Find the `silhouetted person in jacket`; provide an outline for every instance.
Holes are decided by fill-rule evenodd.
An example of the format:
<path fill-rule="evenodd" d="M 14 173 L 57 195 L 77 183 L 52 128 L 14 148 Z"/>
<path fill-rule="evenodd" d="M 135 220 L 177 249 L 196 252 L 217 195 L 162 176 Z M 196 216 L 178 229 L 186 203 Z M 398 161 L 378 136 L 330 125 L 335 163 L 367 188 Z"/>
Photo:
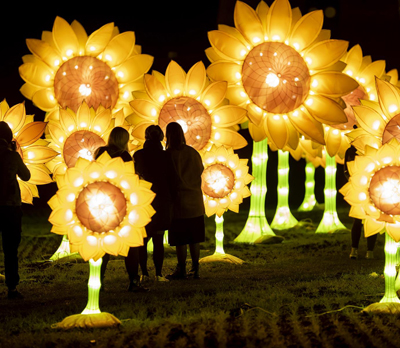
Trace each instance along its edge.
<path fill-rule="evenodd" d="M 8 298 L 12 299 L 17 298 L 23 298 L 16 288 L 19 283 L 18 262 L 18 248 L 21 240 L 22 224 L 21 195 L 17 177 L 24 181 L 28 181 L 31 176 L 30 172 L 17 151 L 15 142 L 13 140 L 13 135 L 12 131 L 6 122 L 1 121 L 0 124 L 0 229 L 2 233 L 2 240 L 4 256 L 5 274 L 5 281 L 8 288 Z"/>
<path fill-rule="evenodd" d="M 139 249 L 140 266 L 142 271 L 142 279 L 144 280 L 149 276 L 147 268 L 147 244 L 149 239 L 152 238 L 153 244 L 153 260 L 155 268 L 155 280 L 162 282 L 169 281 L 162 274 L 162 269 L 164 257 L 164 231 L 169 229 L 172 216 L 171 179 L 172 164 L 171 159 L 168 153 L 164 151 L 161 142 L 164 137 L 162 129 L 157 125 L 151 125 L 146 128 L 145 135 L 146 140 L 142 149 L 135 152 L 133 156 L 136 172 L 140 178 L 152 183 L 151 189 L 156 195 L 152 203 L 152 206 L 156 212 L 152 217 L 151 222 L 145 227 L 147 236 L 144 240 L 144 246 Z"/>

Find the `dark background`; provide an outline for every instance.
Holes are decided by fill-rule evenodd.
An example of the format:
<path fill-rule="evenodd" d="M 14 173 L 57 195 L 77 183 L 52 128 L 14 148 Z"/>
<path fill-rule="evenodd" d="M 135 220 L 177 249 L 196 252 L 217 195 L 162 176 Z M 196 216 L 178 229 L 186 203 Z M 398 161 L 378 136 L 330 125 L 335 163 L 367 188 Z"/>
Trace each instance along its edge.
<path fill-rule="evenodd" d="M 35 114 L 35 120 L 43 120 L 44 112 L 37 108 L 18 91 L 23 84 L 17 69 L 22 63 L 22 56 L 30 53 L 25 44 L 26 37 L 40 39 L 42 31 L 51 31 L 55 17 L 60 16 L 70 23 L 74 20 L 78 20 L 89 34 L 108 22 L 114 22 L 121 32 L 134 31 L 136 35 L 136 43 L 142 46 L 142 52 L 154 56 L 154 62 L 152 69 L 163 73 L 171 59 L 177 61 L 186 71 L 201 59 L 207 67 L 209 62 L 203 51 L 210 46 L 206 32 L 217 29 L 217 24 L 225 24 L 233 26 L 233 15 L 235 0 L 175 1 L 126 1 L 78 3 L 61 1 L 53 2 L 2 2 L 0 25 L 0 100 L 6 99 L 10 106 L 25 101 L 27 114 Z M 386 59 L 387 71 L 399 67 L 400 37 L 399 4 L 398 0 L 292 0 L 291 7 L 299 7 L 303 14 L 319 8 L 325 11 L 324 29 L 331 29 L 331 38 L 349 41 L 349 47 L 359 43 L 365 55 L 371 55 L 373 60 Z M 291 160 L 291 189 L 290 204 L 295 208 L 302 202 L 304 191 L 304 161 L 295 162 Z M 268 165 L 268 206 L 273 207 L 276 202 L 276 163 L 277 153 L 271 153 Z M 44 206 L 55 191 L 55 184 L 38 187 L 42 198 L 34 200 L 35 205 Z M 323 202 L 324 173 L 321 168 L 316 173 L 316 193 L 318 201 Z M 247 130 L 240 131 L 249 140 L 249 146 L 237 152 L 241 158 L 250 158 L 252 149 L 251 142 Z M 341 165 L 338 169 L 338 188 L 344 184 Z M 255 9 L 259 0 L 244 0 Z M 343 204 L 342 196 L 338 193 L 338 205 Z M 266 0 L 267 4 L 271 6 L 272 0 Z M 243 205 L 249 204 L 247 199 Z"/>

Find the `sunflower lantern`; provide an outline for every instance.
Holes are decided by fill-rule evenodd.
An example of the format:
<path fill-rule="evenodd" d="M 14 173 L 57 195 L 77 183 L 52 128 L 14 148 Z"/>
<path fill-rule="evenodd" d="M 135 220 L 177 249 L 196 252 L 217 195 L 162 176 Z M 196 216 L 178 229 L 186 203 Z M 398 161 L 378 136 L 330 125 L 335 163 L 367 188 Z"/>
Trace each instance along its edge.
<path fill-rule="evenodd" d="M 131 92 L 141 87 L 143 75 L 150 69 L 153 62 L 153 57 L 141 53 L 141 47 L 135 44 L 135 33 L 130 31 L 121 33 L 113 23 L 108 23 L 88 36 L 81 23 L 74 21 L 70 24 L 60 17 L 56 18 L 51 32 L 44 31 L 41 39 L 27 39 L 26 43 L 32 54 L 23 57 L 23 63 L 19 69 L 20 75 L 25 82 L 21 89 L 22 94 L 39 108 L 47 112 L 51 112 L 61 107 L 67 107 L 76 112 L 84 99 L 92 107 L 96 109 L 101 105 L 105 108 L 109 108 L 114 112 L 118 110 L 130 111 L 129 102 L 132 98 Z"/>
<path fill-rule="evenodd" d="M 156 195 L 150 190 L 151 184 L 141 179 L 135 174 L 133 162 L 125 162 L 119 157 L 112 159 L 106 152 L 93 162 L 80 157 L 73 168 L 68 168 L 65 174 L 56 176 L 58 191 L 49 201 L 52 212 L 49 219 L 53 226 L 51 231 L 56 234 L 67 235 L 70 242 L 71 251 L 79 253 L 85 261 L 90 261 L 90 275 L 88 284 L 89 292 L 88 303 L 82 314 L 69 316 L 56 326 L 61 328 L 100 326 L 110 326 L 118 324 L 119 320 L 110 314 L 101 312 L 99 308 L 100 272 L 102 257 L 105 253 L 117 255 L 127 256 L 130 247 L 135 247 L 143 245 L 143 239 L 146 235 L 145 227 L 155 212 L 150 204 Z"/>
<path fill-rule="evenodd" d="M 347 119 L 342 107 L 335 99 L 349 93 L 357 87 L 357 82 L 337 69 L 337 63 L 345 53 L 348 45 L 346 41 L 330 39 L 330 32 L 322 29 L 323 19 L 323 11 L 314 11 L 302 16 L 298 8 L 292 10 L 288 0 L 277 0 L 269 7 L 264 1 L 260 2 L 255 10 L 243 2 L 237 0 L 234 15 L 235 28 L 220 24 L 218 30 L 210 31 L 208 35 L 211 47 L 205 51 L 212 64 L 208 67 L 207 72 L 212 81 L 228 81 L 227 97 L 231 103 L 248 108 L 249 132 L 255 142 L 263 142 L 262 146 L 253 146 L 253 152 L 259 148 L 264 154 L 254 154 L 254 158 L 266 157 L 267 141 L 276 149 L 297 148 L 300 134 L 321 144 L 325 144 L 323 124 L 336 124 L 346 122 Z M 251 215 L 237 242 L 251 243 L 263 236 L 275 234 L 267 227 L 264 214 L 260 211 L 253 214 L 261 219 L 255 220 Z M 265 196 L 266 188 L 262 187 L 258 193 Z M 253 171 L 255 178 L 266 176 L 265 172 L 256 175 Z M 258 205 L 261 209 L 265 210 L 265 197 L 264 202 Z M 259 200 L 253 194 L 251 199 Z M 265 164 L 262 168 L 266 170 Z"/>
<path fill-rule="evenodd" d="M 216 225 L 216 249 L 214 254 L 201 259 L 200 262 L 223 261 L 234 263 L 242 263 L 243 261 L 235 257 L 224 252 L 223 243 L 224 234 L 223 231 L 223 214 L 228 209 L 235 212 L 239 212 L 239 205 L 245 197 L 250 197 L 250 191 L 247 186 L 254 178 L 248 172 L 247 159 L 240 159 L 234 152 L 232 148 L 227 148 L 223 146 L 217 147 L 214 144 L 211 149 L 204 154 L 203 158 L 204 170 L 202 176 L 202 188 L 206 213 L 207 216 L 216 215 L 215 219 Z"/>
<path fill-rule="evenodd" d="M 46 168 L 46 164 L 54 158 L 58 153 L 48 146 L 48 142 L 41 138 L 46 126 L 46 122 L 34 121 L 33 115 L 26 115 L 25 104 L 21 103 L 10 108 L 4 99 L 0 104 L 0 120 L 7 123 L 13 132 L 14 140 L 16 144 L 17 151 L 30 171 L 31 175 L 30 180 L 26 182 L 18 180 L 21 193 L 21 199 L 23 203 L 32 204 L 34 197 L 39 197 L 38 192 L 37 185 L 44 185 L 52 182 L 50 175 L 50 171 Z"/>

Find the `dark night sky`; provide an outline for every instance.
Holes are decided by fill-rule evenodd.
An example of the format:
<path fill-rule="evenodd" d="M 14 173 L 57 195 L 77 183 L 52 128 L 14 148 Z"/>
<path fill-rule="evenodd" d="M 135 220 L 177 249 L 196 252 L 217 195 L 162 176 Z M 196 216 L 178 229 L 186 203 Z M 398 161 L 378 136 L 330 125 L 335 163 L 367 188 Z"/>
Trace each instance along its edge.
<path fill-rule="evenodd" d="M 26 101 L 27 114 L 35 114 L 38 120 L 43 119 L 45 113 L 34 106 L 29 100 L 25 100 L 19 90 L 23 83 L 17 69 L 22 63 L 22 56 L 30 53 L 25 44 L 25 38 L 40 38 L 43 30 L 51 31 L 55 17 L 60 16 L 70 23 L 75 19 L 81 23 L 89 34 L 106 23 L 113 22 L 122 31 L 135 31 L 137 44 L 142 45 L 142 52 L 154 56 L 153 69 L 163 73 L 172 57 L 186 70 L 201 59 L 207 67 L 209 63 L 204 53 L 205 49 L 210 47 L 206 32 L 217 29 L 218 24 L 233 25 L 233 12 L 235 0 L 204 0 L 196 2 L 192 1 L 143 1 L 132 0 L 115 2 L 115 8 L 99 5 L 77 5 L 70 2 L 54 2 L 48 7 L 39 2 L 33 2 L 26 5 L 19 2 L 2 3 L 0 26 L 1 53 L 0 58 L 0 100 L 6 99 L 10 105 Z M 323 28 L 332 30 L 332 38 L 349 41 L 351 47 L 359 42 L 365 55 L 371 55 L 373 60 L 386 59 L 387 69 L 400 68 L 400 32 L 399 5 L 397 0 L 292 0 L 292 7 L 299 7 L 304 14 L 314 9 L 334 8 L 336 13 L 332 18 L 325 17 Z M 253 9 L 258 5 L 259 0 L 245 0 Z M 295 207 L 302 202 L 293 200 Z M 293 164 L 295 172 L 297 167 L 302 164 Z M 243 156 L 251 152 L 242 151 Z M 271 4 L 272 0 L 266 0 L 267 4 Z M 272 174 L 272 184 L 276 180 Z M 272 194 L 272 202 L 277 196 Z"/>

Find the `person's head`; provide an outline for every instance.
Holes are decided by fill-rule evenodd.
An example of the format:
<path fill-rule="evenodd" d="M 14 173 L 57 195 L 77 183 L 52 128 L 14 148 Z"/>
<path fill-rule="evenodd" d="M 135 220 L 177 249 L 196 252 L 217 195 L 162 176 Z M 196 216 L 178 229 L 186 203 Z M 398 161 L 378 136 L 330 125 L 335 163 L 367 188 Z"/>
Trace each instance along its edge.
<path fill-rule="evenodd" d="M 166 148 L 169 149 L 179 149 L 183 147 L 186 143 L 186 142 L 183 130 L 179 123 L 176 122 L 172 122 L 167 125 L 166 130 Z"/>
<path fill-rule="evenodd" d="M 7 123 L 3 121 L 1 121 L 0 124 L 0 139 L 2 139 L 8 143 L 9 144 L 11 144 L 13 138 L 13 134 L 11 129 Z"/>
<path fill-rule="evenodd" d="M 151 125 L 145 129 L 145 139 L 148 140 L 158 141 L 162 141 L 164 137 L 164 134 L 161 128 L 157 125 Z"/>
<path fill-rule="evenodd" d="M 111 132 L 108 141 L 108 145 L 111 146 L 117 147 L 119 149 L 124 150 L 128 150 L 129 134 L 129 132 L 125 129 L 121 127 L 115 127 Z"/>

